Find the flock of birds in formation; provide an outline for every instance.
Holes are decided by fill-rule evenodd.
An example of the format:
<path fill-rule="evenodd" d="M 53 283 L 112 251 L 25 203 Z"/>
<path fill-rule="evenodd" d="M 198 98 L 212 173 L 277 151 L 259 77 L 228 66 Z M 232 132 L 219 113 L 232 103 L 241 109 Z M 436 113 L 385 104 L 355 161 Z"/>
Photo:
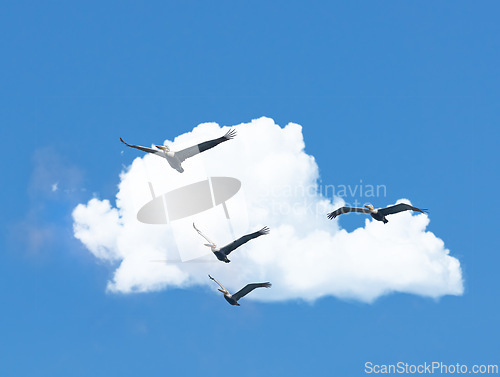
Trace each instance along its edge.
<path fill-rule="evenodd" d="M 121 142 L 130 147 L 165 158 L 171 167 L 181 173 L 184 171 L 181 165 L 186 159 L 200 153 L 212 148 L 223 142 L 230 140 L 236 136 L 236 130 L 230 129 L 225 135 L 219 138 L 207 141 L 191 147 L 178 151 L 171 151 L 168 146 L 159 145 L 155 145 L 156 149 L 133 145 L 128 144 L 120 138 Z M 351 212 L 355 212 L 369 214 L 373 219 L 387 223 L 386 216 L 400 212 L 410 210 L 424 213 L 425 209 L 420 209 L 404 203 L 400 203 L 389 207 L 376 209 L 371 205 L 364 205 L 364 208 L 348 207 L 344 206 L 326 215 L 329 219 L 333 219 L 342 214 Z M 220 248 L 212 241 L 203 234 L 193 223 L 194 228 L 208 243 L 203 245 L 211 248 L 211 250 L 217 259 L 225 263 L 229 263 L 228 255 L 233 251 L 247 242 L 258 237 L 269 233 L 269 228 L 265 227 L 256 232 L 245 235 L 234 241 Z M 254 283 L 248 284 L 236 293 L 232 294 L 210 275 L 208 275 L 210 279 L 217 283 L 220 287 L 219 291 L 223 293 L 225 298 L 229 304 L 239 306 L 241 305 L 237 301 L 255 289 L 264 287 L 267 288 L 271 287 L 271 283 L 267 282 L 263 283 Z"/>

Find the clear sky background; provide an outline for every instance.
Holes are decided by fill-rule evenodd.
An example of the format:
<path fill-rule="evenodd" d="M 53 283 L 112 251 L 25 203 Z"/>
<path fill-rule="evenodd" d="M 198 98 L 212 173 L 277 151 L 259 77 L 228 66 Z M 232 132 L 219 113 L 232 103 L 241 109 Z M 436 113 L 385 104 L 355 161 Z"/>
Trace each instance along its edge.
<path fill-rule="evenodd" d="M 2 168 L 0 282 L 0 376 L 161 376 L 172 375 L 237 376 L 273 375 L 304 376 L 363 375 L 364 363 L 431 362 L 474 364 L 500 364 L 499 298 L 498 267 L 500 262 L 498 230 L 499 145 L 500 47 L 499 3 L 494 1 L 399 2 L 395 1 L 313 2 L 139 2 L 135 1 L 37 2 L 2 2 L 0 14 L 0 107 Z M 360 182 L 386 185 L 387 197 L 374 205 L 384 206 L 404 197 L 430 210 L 430 229 L 461 262 L 465 284 L 464 296 L 446 296 L 437 301 L 412 295 L 390 294 L 370 304 L 327 297 L 310 304 L 302 302 L 264 303 L 249 300 L 236 309 L 207 289 L 173 290 L 143 294 L 109 294 L 104 289 L 115 267 L 97 261 L 73 235 L 71 210 L 94 196 L 114 201 L 121 169 L 131 161 L 117 137 L 146 142 L 169 140 L 206 121 L 231 126 L 264 116 L 269 117 L 282 126 L 290 122 L 302 124 L 307 153 L 315 157 L 323 183 L 355 185 Z M 350 231 L 363 224 L 359 216 L 342 217 L 342 225 Z"/>

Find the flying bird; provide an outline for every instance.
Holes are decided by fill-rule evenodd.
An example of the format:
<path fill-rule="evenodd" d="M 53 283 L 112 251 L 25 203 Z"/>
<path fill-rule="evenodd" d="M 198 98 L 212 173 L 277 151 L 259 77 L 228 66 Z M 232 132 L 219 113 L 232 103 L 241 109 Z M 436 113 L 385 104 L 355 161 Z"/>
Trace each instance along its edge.
<path fill-rule="evenodd" d="M 130 147 L 165 158 L 171 167 L 181 173 L 185 171 L 180 164 L 188 158 L 212 148 L 223 142 L 230 140 L 236 136 L 236 132 L 234 129 L 230 129 L 225 135 L 219 138 L 200 143 L 200 144 L 175 152 L 170 150 L 168 146 L 155 145 L 156 149 L 149 148 L 141 146 L 127 144 L 120 136 L 121 142 Z"/>
<path fill-rule="evenodd" d="M 338 215 L 351 212 L 358 212 L 363 213 L 370 214 L 375 220 L 382 221 L 385 225 L 388 221 L 385 216 L 405 211 L 410 210 L 416 211 L 421 213 L 425 213 L 426 209 L 420 209 L 404 203 L 400 203 L 395 205 L 384 208 L 375 209 L 371 204 L 364 205 L 365 208 L 350 207 L 342 207 L 328 214 L 328 219 L 335 219 Z"/>
<path fill-rule="evenodd" d="M 210 275 L 208 275 L 210 279 L 216 282 L 222 289 L 217 289 L 224 294 L 224 297 L 229 304 L 239 306 L 238 300 L 240 299 L 252 291 L 257 288 L 266 287 L 264 288 L 269 288 L 273 285 L 269 282 L 261 283 L 256 283 L 248 284 L 243 288 L 239 291 L 232 295 L 215 279 Z"/>
<path fill-rule="evenodd" d="M 225 246 L 217 249 L 217 245 L 203 234 L 200 230 L 197 229 L 194 223 L 193 224 L 194 228 L 201 236 L 207 240 L 208 244 L 203 244 L 206 246 L 211 248 L 211 250 L 217 258 L 217 259 L 226 263 L 229 263 L 230 261 L 227 257 L 230 253 L 239 247 L 252 239 L 256 238 L 262 235 L 265 235 L 269 233 L 269 229 L 267 226 L 256 232 L 245 235 Z"/>

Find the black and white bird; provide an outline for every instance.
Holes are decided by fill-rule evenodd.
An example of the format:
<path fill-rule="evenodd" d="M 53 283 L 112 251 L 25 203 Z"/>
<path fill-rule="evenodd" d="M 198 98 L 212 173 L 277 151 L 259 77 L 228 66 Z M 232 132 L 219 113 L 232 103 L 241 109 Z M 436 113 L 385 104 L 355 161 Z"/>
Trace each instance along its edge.
<path fill-rule="evenodd" d="M 230 129 L 224 136 L 195 145 L 179 151 L 171 151 L 168 146 L 155 145 L 156 149 L 140 146 L 127 144 L 120 136 L 121 142 L 130 147 L 165 158 L 171 167 L 181 173 L 184 171 L 181 165 L 183 161 L 184 161 L 188 158 L 196 155 L 214 147 L 223 142 L 230 140 L 236 136 L 236 132 L 234 129 Z"/>
<path fill-rule="evenodd" d="M 245 235 L 234 241 L 225 246 L 218 248 L 216 244 L 203 234 L 200 230 L 196 228 L 195 224 L 193 223 L 194 228 L 201 236 L 207 240 L 208 244 L 203 244 L 206 246 L 211 248 L 211 250 L 217 258 L 217 259 L 226 263 L 229 263 L 230 261 L 227 257 L 230 253 L 242 245 L 249 241 L 262 235 L 268 234 L 270 230 L 267 226 L 256 232 Z"/>
<path fill-rule="evenodd" d="M 395 205 L 384 208 L 375 209 L 371 204 L 364 205 L 365 208 L 350 207 L 342 207 L 332 212 L 327 215 L 329 219 L 335 219 L 338 215 L 351 212 L 356 212 L 370 214 L 375 220 L 382 221 L 385 225 L 388 221 L 385 216 L 405 211 L 410 210 L 422 213 L 425 213 L 426 209 L 420 209 L 404 203 L 400 203 Z"/>
<path fill-rule="evenodd" d="M 273 285 L 269 282 L 261 283 L 256 283 L 248 284 L 243 288 L 234 294 L 232 295 L 215 279 L 210 275 L 208 275 L 210 279 L 216 282 L 222 289 L 217 289 L 224 294 L 224 297 L 229 304 L 239 306 L 238 300 L 240 299 L 252 291 L 257 288 L 266 287 L 264 288 L 269 288 Z"/>

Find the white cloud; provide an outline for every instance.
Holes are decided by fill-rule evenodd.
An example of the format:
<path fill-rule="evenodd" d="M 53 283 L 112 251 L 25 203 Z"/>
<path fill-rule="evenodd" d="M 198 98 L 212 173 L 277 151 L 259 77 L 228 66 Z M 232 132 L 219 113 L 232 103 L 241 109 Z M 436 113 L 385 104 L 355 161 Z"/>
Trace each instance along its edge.
<path fill-rule="evenodd" d="M 429 220 L 427 215 L 406 212 L 391 216 L 388 225 L 366 218 L 364 226 L 350 233 L 339 227 L 338 221 L 328 221 L 325 214 L 332 209 L 332 202 L 309 188 L 316 186 L 319 177 L 318 168 L 313 157 L 305 153 L 301 126 L 291 123 L 282 129 L 269 118 L 261 118 L 250 123 L 235 126 L 237 137 L 183 163 L 185 172 L 181 174 L 170 168 L 165 160 L 127 148 L 126 154 L 138 156 L 122 175 L 115 208 L 106 200 L 93 199 L 76 207 L 73 213 L 75 236 L 99 259 L 118 264 L 107 290 L 115 292 L 139 292 L 200 285 L 217 286 L 206 277 L 210 273 L 231 291 L 236 291 L 248 282 L 272 281 L 273 289 L 255 291 L 247 298 L 268 301 L 295 299 L 314 300 L 326 295 L 369 302 L 389 292 L 402 292 L 437 298 L 447 294 L 460 295 L 464 291 L 459 260 L 450 255 L 442 240 L 426 230 Z M 148 182 L 152 182 L 156 196 L 195 181 L 203 180 L 208 176 L 233 176 L 242 182 L 242 191 L 227 203 L 236 237 L 266 225 L 272 229 L 270 234 L 251 241 L 230 255 L 231 263 L 218 262 L 191 225 L 194 220 L 201 230 L 221 246 L 232 240 L 231 230 L 221 208 L 215 208 L 198 215 L 166 225 L 147 225 L 136 220 L 136 213 L 151 197 Z M 228 130 L 213 123 L 205 123 L 167 143 L 175 150 L 221 135 Z M 154 261 L 186 259 L 186 251 L 199 255 L 207 254 L 207 263 L 159 263 Z M 335 205 L 343 204 L 341 198 L 335 198 Z"/>

